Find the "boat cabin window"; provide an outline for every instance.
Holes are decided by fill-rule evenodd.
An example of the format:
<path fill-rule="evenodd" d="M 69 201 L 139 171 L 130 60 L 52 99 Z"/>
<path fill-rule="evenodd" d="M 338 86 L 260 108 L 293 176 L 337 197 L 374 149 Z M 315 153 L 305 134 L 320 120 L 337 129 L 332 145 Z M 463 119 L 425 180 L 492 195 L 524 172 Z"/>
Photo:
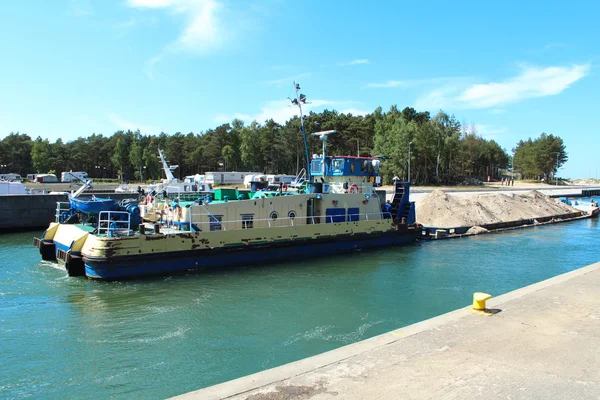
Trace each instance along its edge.
<path fill-rule="evenodd" d="M 209 216 L 210 226 L 210 231 L 218 231 L 222 230 L 222 215 L 211 215 Z"/>
<path fill-rule="evenodd" d="M 343 173 L 344 171 L 344 159 L 333 159 L 331 163 L 331 172 L 336 173 Z"/>
<path fill-rule="evenodd" d="M 270 216 L 273 221 L 276 221 L 278 217 L 278 213 L 276 211 L 272 211 L 274 212 L 271 212 Z"/>
<path fill-rule="evenodd" d="M 242 229 L 249 229 L 253 228 L 253 218 L 254 214 L 242 214 Z"/>
<path fill-rule="evenodd" d="M 322 172 L 322 166 L 321 159 L 313 159 L 311 163 L 311 173 L 313 174 Z"/>
<path fill-rule="evenodd" d="M 327 208 L 326 211 L 326 223 L 345 222 L 346 220 L 346 209 L 344 208 Z"/>
<path fill-rule="evenodd" d="M 347 219 L 349 222 L 358 221 L 360 220 L 359 208 L 348 208 L 347 213 Z"/>

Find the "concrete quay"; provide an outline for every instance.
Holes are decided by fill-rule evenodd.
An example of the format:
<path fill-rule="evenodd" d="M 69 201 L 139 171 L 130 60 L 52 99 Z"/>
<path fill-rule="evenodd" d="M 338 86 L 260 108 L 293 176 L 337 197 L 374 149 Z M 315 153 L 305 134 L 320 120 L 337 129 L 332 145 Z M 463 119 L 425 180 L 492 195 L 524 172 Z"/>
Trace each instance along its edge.
<path fill-rule="evenodd" d="M 236 399 L 259 400 L 294 399 L 417 399 L 440 398 L 446 399 L 497 398 L 526 399 L 600 399 L 600 263 L 591 265 L 494 298 L 486 304 L 493 312 L 492 316 L 477 315 L 467 307 L 409 326 L 309 358 L 176 397 L 180 399 Z"/>
<path fill-rule="evenodd" d="M 0 196 L 0 232 L 40 228 L 47 228 L 50 223 L 55 221 L 57 202 L 67 202 L 68 198 L 66 194 L 37 194 L 33 195 L 12 195 Z M 119 201 L 126 198 L 137 197 L 137 193 L 97 193 L 98 197 L 112 198 Z M 86 191 L 83 195 L 89 195 Z"/>

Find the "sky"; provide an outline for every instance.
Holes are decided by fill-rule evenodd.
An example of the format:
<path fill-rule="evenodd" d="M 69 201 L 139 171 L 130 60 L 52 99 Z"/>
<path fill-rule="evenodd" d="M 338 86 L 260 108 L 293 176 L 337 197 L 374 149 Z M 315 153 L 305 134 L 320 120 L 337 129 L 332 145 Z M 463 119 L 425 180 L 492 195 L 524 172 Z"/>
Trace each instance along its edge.
<path fill-rule="evenodd" d="M 484 138 L 495 140 L 510 153 L 520 139 L 534 138 L 544 131 L 562 137 L 570 159 L 559 171 L 559 176 L 575 178 L 600 177 L 600 132 L 595 120 L 600 104 L 600 23 L 600 2 L 528 1 L 481 2 L 413 1 L 241 0 L 32 0 L 3 2 L 0 21 L 0 139 L 16 131 L 32 136 L 67 141 L 97 133 L 108 135 L 122 129 L 140 129 L 144 134 L 202 132 L 237 118 L 250 122 L 272 118 L 281 123 L 297 113 L 286 98 L 293 96 L 293 81 L 297 81 L 311 103 L 305 111 L 329 109 L 356 114 L 371 113 L 376 107 L 409 106 L 435 114 L 441 109 L 473 128 Z"/>

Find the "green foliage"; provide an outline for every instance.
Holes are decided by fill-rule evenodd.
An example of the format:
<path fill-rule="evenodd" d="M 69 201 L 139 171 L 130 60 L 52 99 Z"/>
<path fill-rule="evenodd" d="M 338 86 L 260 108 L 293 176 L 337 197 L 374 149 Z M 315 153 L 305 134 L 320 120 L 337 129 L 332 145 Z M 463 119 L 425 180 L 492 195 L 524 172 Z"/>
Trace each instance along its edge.
<path fill-rule="evenodd" d="M 382 165 L 382 173 L 385 183 L 389 183 L 394 176 L 408 180 L 408 155 L 410 146 L 411 181 L 422 184 L 435 183 L 454 183 L 471 178 L 485 179 L 489 175 L 496 178 L 498 170 L 507 166 L 508 155 L 496 142 L 483 139 L 473 130 L 468 130 L 464 126 L 461 133 L 461 126 L 454 116 L 449 116 L 441 111 L 431 120 L 429 113 L 419 113 L 408 107 L 401 112 L 393 105 L 388 113 L 380 113 L 375 126 L 375 153 L 388 155 L 391 159 Z"/>
<path fill-rule="evenodd" d="M 299 118 L 295 117 L 283 124 L 270 120 L 247 124 L 237 119 L 201 133 L 145 135 L 138 131 L 119 131 L 108 137 L 96 134 L 64 143 L 60 138 L 53 143 L 39 137 L 33 142 L 28 135 L 12 133 L 0 141 L 0 164 L 7 165 L 5 172 L 17 172 L 24 175 L 33 171 L 44 172 L 54 168 L 58 174 L 64 171 L 86 171 L 93 179 L 146 180 L 154 181 L 161 178 L 162 173 L 157 150 L 163 149 L 170 164 L 179 166 L 173 174 L 178 177 L 219 170 L 225 167 L 229 171 L 250 171 L 270 173 L 296 174 L 301 169 L 306 167 L 305 153 Z M 381 171 L 384 182 L 389 183 L 395 175 L 404 180 L 408 175 L 408 148 L 410 143 L 411 181 L 420 184 L 450 184 L 473 178 L 485 180 L 488 175 L 498 179 L 498 171 L 509 166 L 509 156 L 495 141 L 482 139 L 473 127 L 463 126 L 452 116 L 440 111 L 435 116 L 407 107 L 401 111 L 394 105 L 386 113 L 380 107 L 366 116 L 351 115 L 328 110 L 318 113 L 310 112 L 304 120 L 310 154 L 321 154 L 321 141 L 311 133 L 327 130 L 337 130 L 336 134 L 328 136 L 327 153 L 331 155 L 384 155 L 390 158 L 382 162 Z M 556 151 L 561 166 L 567 159 L 562 140 L 552 135 L 542 134 L 538 139 L 518 142 L 513 163 L 526 176 L 547 176 L 556 170 Z"/>
<path fill-rule="evenodd" d="M 24 134 L 16 133 L 11 133 L 3 139 L 0 154 L 0 165 L 6 165 L 4 172 L 18 173 L 22 176 L 26 176 L 33 167 L 31 155 L 33 144 L 30 136 Z"/>
<path fill-rule="evenodd" d="M 54 166 L 55 162 L 51 154 L 51 146 L 48 139 L 43 139 L 40 137 L 38 137 L 33 144 L 31 152 L 31 156 L 34 170 L 38 173 L 47 173 Z"/>
<path fill-rule="evenodd" d="M 143 168 L 144 164 L 143 155 L 144 150 L 141 135 L 138 129 L 133 136 L 129 154 L 129 160 L 135 171 L 136 179 L 143 179 Z"/>
<path fill-rule="evenodd" d="M 557 170 L 568 160 L 568 155 L 563 141 L 560 137 L 549 134 L 543 133 L 533 141 L 530 137 L 527 141 L 519 141 L 514 151 L 514 168 L 520 171 L 523 177 L 539 179 L 541 177 L 548 179 L 556 174 Z"/>

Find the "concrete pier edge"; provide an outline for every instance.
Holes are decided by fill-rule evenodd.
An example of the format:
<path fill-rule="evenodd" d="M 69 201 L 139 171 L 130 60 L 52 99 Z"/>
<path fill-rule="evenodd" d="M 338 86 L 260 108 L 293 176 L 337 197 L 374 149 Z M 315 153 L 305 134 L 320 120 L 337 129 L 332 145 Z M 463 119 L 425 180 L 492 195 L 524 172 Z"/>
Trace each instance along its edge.
<path fill-rule="evenodd" d="M 382 347 L 419 333 L 433 329 L 449 322 L 457 321 L 470 314 L 470 306 L 460 309 L 364 340 L 323 353 L 287 364 L 219 384 L 177 396 L 172 399 L 222 399 L 238 395 L 268 386 L 305 373 L 325 367 L 377 348 Z M 488 308 L 497 308 L 501 305 L 546 288 L 592 272 L 600 269 L 600 262 L 592 264 L 507 293 L 491 299 L 487 303 Z"/>

